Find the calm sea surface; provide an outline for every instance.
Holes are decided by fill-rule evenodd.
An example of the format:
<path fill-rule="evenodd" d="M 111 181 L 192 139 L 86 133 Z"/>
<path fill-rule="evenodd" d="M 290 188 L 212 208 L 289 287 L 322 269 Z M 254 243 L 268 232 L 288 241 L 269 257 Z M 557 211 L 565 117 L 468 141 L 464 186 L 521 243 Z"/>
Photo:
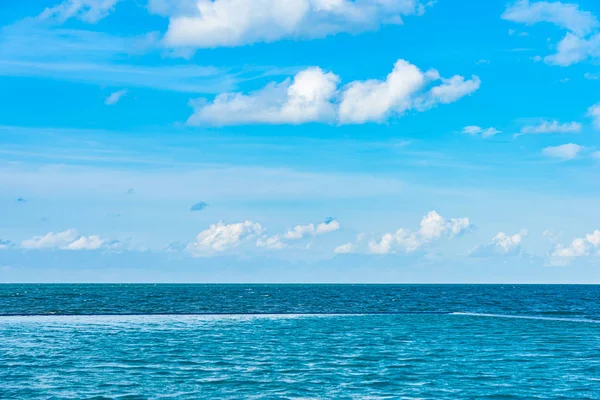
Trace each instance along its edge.
<path fill-rule="evenodd" d="M 600 399 L 600 286 L 440 285 L 0 285 L 0 399 L 163 398 L 409 398 L 444 399 L 481 398 L 498 399 L 523 398 Z"/>

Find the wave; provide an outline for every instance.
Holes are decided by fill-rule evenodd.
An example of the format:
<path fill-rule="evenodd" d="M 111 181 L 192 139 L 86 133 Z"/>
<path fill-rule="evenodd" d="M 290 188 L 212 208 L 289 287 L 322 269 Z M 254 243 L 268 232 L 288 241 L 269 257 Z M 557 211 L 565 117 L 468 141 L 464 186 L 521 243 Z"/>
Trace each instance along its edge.
<path fill-rule="evenodd" d="M 187 313 L 183 312 L 149 313 L 56 313 L 26 313 L 0 314 L 0 317 L 28 317 L 51 316 L 62 317 L 85 316 L 178 316 L 354 316 L 377 315 L 447 315 L 453 313 L 445 311 L 428 311 L 372 312 L 331 312 L 326 312 L 191 312 Z"/>
<path fill-rule="evenodd" d="M 533 316 L 512 315 L 500 314 L 479 313 L 465 312 L 453 312 L 449 315 L 475 316 L 480 317 L 508 318 L 511 319 L 525 319 L 534 320 L 553 321 L 573 322 L 588 323 L 600 323 L 600 320 L 596 320 L 579 318 L 561 318 L 555 317 Z"/>

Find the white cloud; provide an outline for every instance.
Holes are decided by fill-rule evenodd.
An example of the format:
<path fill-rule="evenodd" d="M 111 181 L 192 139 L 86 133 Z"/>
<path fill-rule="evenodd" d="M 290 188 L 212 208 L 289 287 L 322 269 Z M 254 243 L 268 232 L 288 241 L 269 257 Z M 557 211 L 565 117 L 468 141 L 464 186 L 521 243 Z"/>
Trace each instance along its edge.
<path fill-rule="evenodd" d="M 592 58 L 600 58 L 600 34 L 591 34 L 600 27 L 598 19 L 591 12 L 580 10 L 578 4 L 556 2 L 519 0 L 508 7 L 502 15 L 504 19 L 529 25 L 541 22 L 549 22 L 569 31 L 566 35 L 558 44 L 556 53 L 544 58 L 545 63 L 556 65 L 567 66 Z"/>
<path fill-rule="evenodd" d="M 456 218 L 446 219 L 440 215 L 435 211 L 431 211 L 421 219 L 420 227 L 416 232 L 405 228 L 401 228 L 392 233 L 385 233 L 378 239 L 372 239 L 368 241 L 365 251 L 372 254 L 411 253 L 423 248 L 425 246 L 436 242 L 443 238 L 454 238 L 472 227 L 468 218 Z M 348 243 L 337 248 L 338 252 L 342 250 L 349 249 L 353 252 L 357 251 L 364 241 L 364 234 L 354 243 Z"/>
<path fill-rule="evenodd" d="M 419 0 L 288 0 L 284 1 L 276 0 L 149 0 L 149 11 L 169 17 L 169 26 L 164 38 L 164 43 L 171 47 L 205 48 L 238 46 L 258 42 L 271 42 L 287 38 L 318 38 L 342 32 L 354 33 L 369 30 L 374 30 L 385 24 L 402 24 L 402 16 L 423 14 L 425 7 Z"/>
<path fill-rule="evenodd" d="M 327 220 L 316 225 L 312 224 L 304 225 L 298 225 L 291 229 L 287 231 L 284 235 L 285 238 L 289 240 L 299 240 L 308 237 L 320 236 L 321 235 L 339 230 L 341 227 L 340 223 L 334 219 L 327 219 Z"/>
<path fill-rule="evenodd" d="M 193 256 L 211 256 L 220 253 L 226 252 L 236 248 L 245 243 L 257 248 L 272 250 L 280 250 L 285 248 L 289 248 L 291 241 L 295 241 L 306 238 L 320 236 L 340 229 L 340 225 L 338 221 L 333 219 L 329 219 L 319 224 L 298 225 L 284 234 L 277 234 L 270 236 L 266 235 L 266 230 L 258 223 L 247 221 L 230 224 L 225 224 L 221 222 L 212 225 L 206 230 L 201 232 L 197 235 L 196 240 L 190 243 L 186 246 L 186 250 Z M 312 243 L 302 247 L 308 249 Z"/>
<path fill-rule="evenodd" d="M 12 242 L 8 240 L 4 240 L 0 239 L 0 250 L 4 250 L 12 247 L 13 245 L 13 243 Z"/>
<path fill-rule="evenodd" d="M 262 89 L 248 94 L 238 93 L 226 93 L 218 95 L 211 103 L 203 99 L 191 102 L 194 112 L 187 122 L 193 125 L 232 125 L 258 123 L 283 124 L 298 124 L 310 122 L 321 122 L 347 124 L 356 124 L 370 122 L 382 122 L 393 115 L 400 115 L 411 109 L 422 111 L 441 103 L 448 104 L 479 89 L 480 79 L 474 75 L 470 81 L 459 75 L 448 79 L 441 78 L 436 70 L 423 72 L 417 67 L 404 60 L 398 60 L 390 74 L 383 80 L 354 81 L 338 89 L 340 78 L 331 72 L 325 72 L 317 67 L 310 67 L 300 72 L 291 80 L 286 80 L 280 83 L 271 83 Z M 441 84 L 426 91 L 427 85 L 441 79 Z"/>
<path fill-rule="evenodd" d="M 459 99 L 474 92 L 480 88 L 480 79 L 476 76 L 472 76 L 471 80 L 466 80 L 463 76 L 456 75 L 448 79 L 442 78 L 442 84 L 438 86 L 433 87 L 430 92 L 428 98 L 425 99 L 425 104 L 428 105 L 437 103 L 448 104 L 454 102 Z"/>
<path fill-rule="evenodd" d="M 585 79 L 592 80 L 596 80 L 600 79 L 600 74 L 586 73 L 585 72 L 584 77 Z"/>
<path fill-rule="evenodd" d="M 62 23 L 73 17 L 87 23 L 95 23 L 109 15 L 114 10 L 115 6 L 120 0 L 66 0 L 55 6 L 47 8 L 37 17 L 41 20 L 50 20 Z"/>
<path fill-rule="evenodd" d="M 524 237 L 527 236 L 528 231 L 524 229 L 514 235 L 508 235 L 503 232 L 499 232 L 492 240 L 491 242 L 486 245 L 479 246 L 472 250 L 469 255 L 473 257 L 482 257 L 505 256 L 513 256 L 521 253 L 521 243 Z"/>
<path fill-rule="evenodd" d="M 99 236 L 92 236 L 86 237 L 82 236 L 67 245 L 66 249 L 71 250 L 92 250 L 100 248 L 104 242 Z"/>
<path fill-rule="evenodd" d="M 286 247 L 286 245 L 281 239 L 280 235 L 273 235 L 275 236 L 267 237 L 263 237 L 258 239 L 256 243 L 256 246 L 260 248 L 272 249 L 277 250 L 282 249 Z"/>
<path fill-rule="evenodd" d="M 549 64 L 563 66 L 568 66 L 585 60 L 589 58 L 596 58 L 600 57 L 600 34 L 596 34 L 587 39 L 575 35 L 568 32 L 565 37 L 557 44 L 557 51 L 555 54 L 545 57 L 544 61 Z"/>
<path fill-rule="evenodd" d="M 354 252 L 354 245 L 351 243 L 349 242 L 345 244 L 339 246 L 334 249 L 334 253 L 339 254 L 349 254 Z"/>
<path fill-rule="evenodd" d="M 76 229 L 69 229 L 65 231 L 56 233 L 50 232 L 43 236 L 36 236 L 31 239 L 22 242 L 21 247 L 28 249 L 51 249 L 74 250 L 95 250 L 101 248 L 105 242 L 105 241 L 98 236 L 81 236 Z"/>
<path fill-rule="evenodd" d="M 414 102 L 413 96 L 425 85 L 428 76 L 417 67 L 403 60 L 398 60 L 395 64 L 393 69 L 384 81 L 378 80 L 354 81 L 347 85 L 344 90 L 339 108 L 339 118 L 341 123 L 363 123 L 369 121 L 382 121 L 392 112 L 400 114 L 411 108 Z"/>
<path fill-rule="evenodd" d="M 190 243 L 186 246 L 186 250 L 193 256 L 199 257 L 212 255 L 216 253 L 220 253 L 237 247 L 245 241 L 259 235 L 264 231 L 260 224 L 245 220 L 247 221 L 225 225 L 222 221 L 212 225 L 207 229 L 198 234 L 195 241 Z"/>
<path fill-rule="evenodd" d="M 489 138 L 499 133 L 501 133 L 501 131 L 493 127 L 485 128 L 485 129 L 478 126 L 467 126 L 463 128 L 462 132 L 469 135 L 474 136 L 480 136 L 483 138 Z"/>
<path fill-rule="evenodd" d="M 553 263 L 560 264 L 560 259 L 569 259 L 591 255 L 593 250 L 600 246 L 600 230 L 595 230 L 592 234 L 587 234 L 583 237 L 574 238 L 572 242 L 567 246 L 561 245 L 557 245 L 551 255 L 552 258 L 554 258 Z"/>
<path fill-rule="evenodd" d="M 576 122 L 562 123 L 562 124 L 555 120 L 552 121 L 542 121 L 536 125 L 530 125 L 522 127 L 520 131 L 520 135 L 529 134 L 537 134 L 560 133 L 580 133 L 583 124 Z"/>
<path fill-rule="evenodd" d="M 589 108 L 587 111 L 587 115 L 593 119 L 594 127 L 599 130 L 600 130 L 600 103 L 597 103 Z"/>
<path fill-rule="evenodd" d="M 600 26 L 596 17 L 591 12 L 580 10 L 577 4 L 557 2 L 539 1 L 519 0 L 508 6 L 502 15 L 502 18 L 510 21 L 530 25 L 541 22 L 546 22 L 551 23 L 568 30 L 578 35 L 587 35 Z"/>
<path fill-rule="evenodd" d="M 288 79 L 279 84 L 271 83 L 264 88 L 246 95 L 241 93 L 227 93 L 218 95 L 210 104 L 203 99 L 191 102 L 196 112 L 189 118 L 188 123 L 195 125 L 207 124 L 222 125 L 229 125 L 259 123 L 279 124 L 284 123 L 297 124 L 320 121 L 329 121 L 335 118 L 335 112 L 332 100 L 336 92 L 339 77 L 331 72 L 325 72 L 317 67 L 312 67 L 299 72 L 291 81 Z"/>
<path fill-rule="evenodd" d="M 582 146 L 573 143 L 563 144 L 564 145 L 546 147 L 542 151 L 543 154 L 549 157 L 556 158 L 563 160 L 571 160 L 577 157 L 583 148 Z"/>
<path fill-rule="evenodd" d="M 110 94 L 105 101 L 106 106 L 107 105 L 113 105 L 117 103 L 120 99 L 128 93 L 128 90 L 124 89 L 121 90 L 117 91 L 116 91 Z"/>

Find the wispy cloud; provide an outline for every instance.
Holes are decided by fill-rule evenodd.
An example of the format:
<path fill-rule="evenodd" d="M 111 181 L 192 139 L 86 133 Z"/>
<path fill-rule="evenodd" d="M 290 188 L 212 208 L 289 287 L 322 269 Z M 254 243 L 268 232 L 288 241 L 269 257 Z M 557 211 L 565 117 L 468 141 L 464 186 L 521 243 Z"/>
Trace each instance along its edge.
<path fill-rule="evenodd" d="M 483 138 L 490 138 L 502 132 L 493 127 L 485 128 L 480 128 L 482 127 L 471 125 L 473 126 L 467 126 L 463 128 L 462 133 L 467 134 L 473 136 L 479 136 Z"/>
<path fill-rule="evenodd" d="M 105 103 L 107 105 L 114 105 L 123 97 L 128 94 L 128 90 L 126 89 L 121 89 L 123 90 L 119 90 L 112 93 L 106 98 Z"/>
<path fill-rule="evenodd" d="M 600 131 L 600 103 L 597 103 L 589 108 L 587 112 L 587 115 L 593 119 L 593 123 L 595 128 Z"/>
<path fill-rule="evenodd" d="M 55 6 L 46 8 L 37 18 L 41 20 L 47 20 L 54 21 L 61 24 L 71 18 L 75 18 L 88 23 L 95 23 L 109 15 L 115 9 L 115 5 L 121 0 L 66 0 Z"/>
<path fill-rule="evenodd" d="M 577 4 L 571 3 L 540 1 L 519 0 L 509 5 L 501 16 L 504 20 L 530 25 L 542 22 L 551 23 L 568 31 L 565 36 L 557 45 L 557 52 L 544 58 L 545 63 L 562 66 L 568 66 L 585 60 L 589 58 L 600 58 L 600 33 L 595 33 L 600 27 L 600 23 L 595 15 L 588 11 L 581 10 Z"/>
<path fill-rule="evenodd" d="M 41 77 L 60 80 L 118 87 L 143 87 L 187 93 L 217 93 L 235 89 L 240 82 L 270 76 L 288 75 L 297 72 L 297 68 L 279 68 L 271 66 L 238 66 L 230 68 L 219 68 L 208 65 L 195 65 L 169 60 L 157 65 L 147 65 L 136 56 L 146 53 L 155 53 L 163 51 L 157 46 L 155 35 L 146 35 L 130 37 L 113 36 L 102 32 L 48 27 L 37 25 L 28 19 L 0 29 L 0 75 L 8 76 Z"/>
<path fill-rule="evenodd" d="M 546 147 L 541 152 L 546 156 L 564 161 L 575 159 L 580 153 L 583 149 L 583 147 L 579 145 L 573 143 L 563 144 L 564 145 Z"/>
<path fill-rule="evenodd" d="M 556 120 L 548 121 L 543 119 L 539 124 L 535 125 L 529 125 L 521 127 L 520 133 L 515 135 L 516 136 L 532 134 L 545 134 L 560 133 L 564 134 L 575 133 L 579 133 L 582 128 L 582 124 L 578 122 L 574 122 L 562 123 Z"/>
<path fill-rule="evenodd" d="M 502 15 L 502 18 L 509 21 L 530 25 L 542 22 L 548 22 L 569 30 L 579 35 L 585 35 L 590 33 L 600 25 L 596 17 L 588 11 L 580 10 L 578 4 L 569 3 L 541 1 L 517 0 L 508 6 Z"/>

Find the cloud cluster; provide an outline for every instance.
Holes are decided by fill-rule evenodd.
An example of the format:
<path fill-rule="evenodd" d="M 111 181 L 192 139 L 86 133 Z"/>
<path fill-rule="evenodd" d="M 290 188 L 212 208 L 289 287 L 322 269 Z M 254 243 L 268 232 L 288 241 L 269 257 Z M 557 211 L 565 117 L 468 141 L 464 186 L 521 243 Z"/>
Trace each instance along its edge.
<path fill-rule="evenodd" d="M 58 23 L 63 23 L 72 18 L 78 19 L 87 23 L 95 23 L 108 16 L 114 10 L 115 6 L 120 0 L 66 0 L 61 3 L 53 7 L 46 8 L 38 17 L 39 20 L 47 20 L 54 21 Z"/>
<path fill-rule="evenodd" d="M 581 237 L 574 238 L 570 244 L 566 246 L 562 245 L 557 245 L 551 255 L 552 259 L 550 263 L 558 265 L 571 261 L 569 259 L 592 255 L 592 251 L 596 249 L 600 246 L 600 230 L 596 230 L 592 233 Z"/>
<path fill-rule="evenodd" d="M 600 33 L 595 33 L 600 27 L 597 17 L 588 11 L 580 10 L 578 4 L 542 1 L 532 2 L 528 0 L 519 0 L 508 6 L 502 15 L 503 19 L 519 23 L 530 25 L 541 22 L 547 22 L 558 26 L 568 31 L 564 38 L 558 43 L 556 53 L 543 58 L 546 63 L 563 66 L 568 66 L 585 60 L 589 58 L 600 58 Z"/>
<path fill-rule="evenodd" d="M 468 254 L 472 257 L 485 257 L 508 256 L 512 256 L 521 254 L 521 243 L 524 237 L 527 236 L 528 231 L 524 229 L 514 235 L 508 235 L 503 232 L 499 232 L 492 240 L 490 243 L 475 248 Z"/>
<path fill-rule="evenodd" d="M 259 42 L 271 42 L 288 38 L 318 38 L 342 32 L 356 33 L 375 29 L 384 24 L 403 24 L 402 17 L 423 14 L 426 6 L 418 0 L 285 0 L 149 0 L 148 7 L 150 12 L 169 17 L 169 26 L 163 40 L 167 47 L 206 48 L 239 46 Z"/>
<path fill-rule="evenodd" d="M 245 243 L 253 247 L 271 250 L 276 250 L 286 248 L 291 242 L 323 235 L 339 230 L 341 226 L 337 220 L 329 218 L 318 224 L 297 225 L 283 234 L 277 234 L 270 236 L 266 234 L 266 230 L 258 223 L 250 221 L 228 224 L 221 222 L 212 225 L 207 229 L 198 234 L 195 241 L 188 244 L 186 250 L 193 256 L 199 257 L 215 255 L 221 253 L 225 253 L 238 247 Z"/>
<path fill-rule="evenodd" d="M 264 230 L 260 224 L 247 220 L 242 222 L 230 224 L 224 224 L 222 221 L 212 225 L 207 229 L 198 234 L 195 241 L 188 244 L 186 249 L 192 256 L 202 256 L 213 255 L 216 253 L 221 253 L 237 247 L 244 242 L 263 233 Z"/>
<path fill-rule="evenodd" d="M 479 136 L 483 138 L 489 138 L 496 135 L 497 134 L 502 132 L 493 127 L 486 128 L 482 128 L 478 126 L 470 125 L 472 126 L 467 126 L 463 128 L 462 133 L 467 134 L 473 136 Z"/>
<path fill-rule="evenodd" d="M 69 229 L 65 231 L 56 233 L 50 232 L 43 236 L 36 236 L 31 239 L 22 242 L 21 247 L 25 249 L 50 249 L 73 250 L 96 250 L 102 247 L 107 242 L 98 236 L 81 236 L 76 229 Z"/>
<path fill-rule="evenodd" d="M 293 240 L 297 240 L 302 239 L 306 237 L 311 237 L 317 236 L 336 231 L 340 229 L 340 224 L 337 220 L 333 219 L 326 219 L 325 221 L 320 223 L 316 225 L 311 223 L 307 225 L 298 225 L 293 228 L 287 231 L 284 236 L 286 239 Z"/>
<path fill-rule="evenodd" d="M 372 238 L 368 240 L 367 236 L 363 234 L 358 237 L 356 242 L 351 242 L 341 245 L 334 249 L 334 253 L 342 253 L 365 252 L 371 254 L 412 253 L 423 248 L 425 246 L 436 242 L 443 238 L 452 238 L 457 236 L 472 227 L 468 218 L 455 218 L 447 219 L 438 214 L 436 211 L 430 211 L 427 215 L 422 218 L 419 229 L 416 232 L 405 228 L 401 228 L 394 232 L 383 234 L 380 238 L 376 239 Z"/>
<path fill-rule="evenodd" d="M 311 67 L 299 72 L 292 78 L 279 83 L 271 83 L 261 89 L 247 94 L 239 93 L 226 93 L 218 95 L 211 101 L 200 99 L 191 102 L 194 112 L 187 122 L 192 125 L 234 125 L 258 123 L 279 124 L 299 124 L 313 122 L 348 124 L 359 124 L 369 122 L 382 122 L 394 115 L 401 115 L 410 110 L 423 111 L 440 104 L 448 104 L 476 91 L 480 85 L 480 80 L 476 75 L 469 79 L 456 75 L 448 79 L 441 78 L 437 70 L 421 71 L 418 67 L 404 60 L 397 60 L 393 69 L 384 80 L 373 79 L 362 81 L 355 81 L 339 88 L 340 78 L 332 72 L 326 72 L 317 67 Z"/>

